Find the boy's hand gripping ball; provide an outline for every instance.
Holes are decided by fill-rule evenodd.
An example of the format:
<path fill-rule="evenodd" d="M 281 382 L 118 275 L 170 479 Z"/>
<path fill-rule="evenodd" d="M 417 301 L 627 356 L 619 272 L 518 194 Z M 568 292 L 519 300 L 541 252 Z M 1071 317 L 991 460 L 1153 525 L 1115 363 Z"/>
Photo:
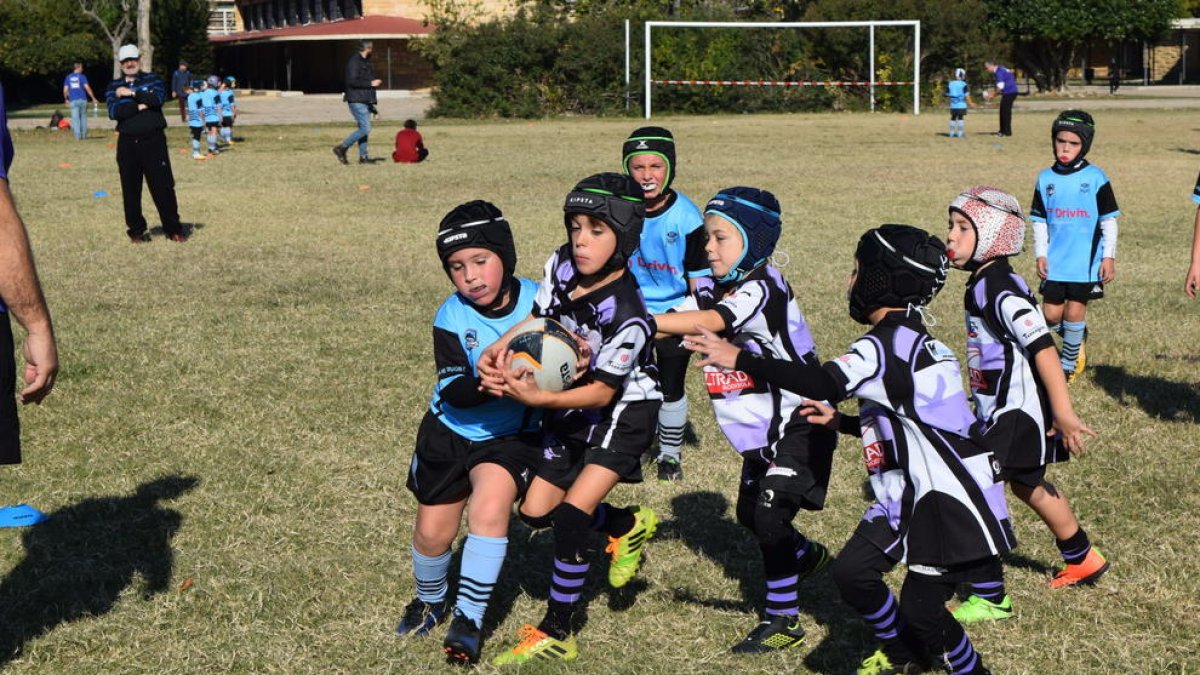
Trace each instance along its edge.
<path fill-rule="evenodd" d="M 574 335 L 558 322 L 551 319 L 538 318 L 526 322 L 520 326 L 518 331 L 509 341 L 508 348 L 511 352 L 510 367 L 514 373 L 524 369 L 531 372 L 539 388 L 548 391 L 561 391 L 571 386 L 576 376 L 576 367 L 581 357 Z"/>

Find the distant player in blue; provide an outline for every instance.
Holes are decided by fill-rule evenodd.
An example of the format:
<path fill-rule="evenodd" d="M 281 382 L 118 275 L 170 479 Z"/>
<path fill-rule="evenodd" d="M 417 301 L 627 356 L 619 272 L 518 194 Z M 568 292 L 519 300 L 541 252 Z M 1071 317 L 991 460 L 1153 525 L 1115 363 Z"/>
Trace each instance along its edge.
<path fill-rule="evenodd" d="M 238 111 L 235 93 L 236 79 L 232 76 L 228 76 L 221 81 L 218 89 L 221 120 L 220 136 L 226 145 L 233 145 L 233 127 Z"/>
<path fill-rule="evenodd" d="M 218 87 L 220 83 L 219 79 L 214 75 L 209 75 L 201 92 L 203 120 L 208 132 L 208 154 L 213 155 L 218 154 L 217 138 L 220 121 L 220 108 Z"/>
<path fill-rule="evenodd" d="M 956 68 L 954 78 L 947 86 L 947 93 L 950 109 L 950 124 L 948 136 L 952 138 L 964 136 L 964 120 L 968 107 L 974 105 L 970 97 L 969 86 L 965 79 L 966 71 L 962 68 Z"/>
<path fill-rule="evenodd" d="M 1039 173 L 1030 213 L 1038 274 L 1042 279 L 1043 312 L 1050 329 L 1062 336 L 1061 365 L 1070 383 L 1085 367 L 1086 311 L 1088 302 L 1104 297 L 1104 285 L 1114 279 L 1118 229 L 1117 219 L 1120 213 L 1111 184 L 1103 171 L 1085 159 L 1094 138 L 1095 126 L 1092 116 L 1084 111 L 1071 110 L 1061 113 L 1053 123 L 1051 132 L 1056 164 Z"/>
<path fill-rule="evenodd" d="M 197 160 L 202 160 L 206 158 L 200 151 L 204 124 L 203 103 L 202 90 L 205 84 L 203 80 L 194 79 L 186 89 L 186 104 L 187 120 L 192 139 L 192 159 Z"/>
<path fill-rule="evenodd" d="M 451 662 L 474 664 L 480 656 L 482 620 L 507 550 L 507 533 L 513 503 L 526 492 L 540 458 L 539 413 L 509 398 L 496 398 L 480 392 L 476 364 L 484 349 L 531 313 L 539 284 L 515 277 L 516 252 L 509 224 L 497 207 L 486 201 L 474 201 L 455 207 L 442 219 L 437 237 L 437 253 L 456 290 L 439 308 L 433 324 L 433 359 L 438 374 L 431 402 L 418 431 L 407 486 L 418 501 L 411 551 L 417 596 L 406 608 L 396 631 L 400 636 L 425 636 L 448 614 L 448 579 L 453 543 L 458 533 L 463 512 L 467 511 L 468 533 L 463 546 L 457 596 L 452 623 L 442 646 Z"/>
<path fill-rule="evenodd" d="M 646 206 L 646 217 L 639 247 L 628 263 L 638 283 L 651 314 L 662 314 L 679 304 L 689 294 L 696 280 L 711 275 L 704 249 L 706 238 L 703 227 L 703 216 L 691 200 L 671 187 L 677 172 L 675 145 L 672 132 L 662 127 L 643 127 L 634 131 L 622 145 L 622 169 L 643 187 Z M 687 421 L 688 403 L 685 392 L 685 379 L 690 352 L 682 348 L 678 337 L 667 337 L 653 342 L 663 390 L 663 403 L 659 413 L 657 429 L 659 442 L 658 479 L 665 482 L 682 479 L 681 450 Z"/>
<path fill-rule="evenodd" d="M 93 104 L 99 104 L 83 71 L 83 65 L 82 61 L 75 61 L 72 73 L 68 74 L 64 80 L 63 87 L 64 100 L 70 108 L 72 130 L 76 141 L 87 137 L 87 100 L 91 100 Z"/>

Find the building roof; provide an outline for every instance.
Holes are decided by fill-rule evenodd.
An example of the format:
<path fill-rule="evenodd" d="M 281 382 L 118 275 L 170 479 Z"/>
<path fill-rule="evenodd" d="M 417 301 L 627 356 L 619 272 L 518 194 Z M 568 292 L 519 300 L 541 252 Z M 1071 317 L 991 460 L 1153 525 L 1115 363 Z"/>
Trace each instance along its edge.
<path fill-rule="evenodd" d="M 422 36 L 434 32 L 434 27 L 419 20 L 389 16 L 365 16 L 355 19 L 316 23 L 302 26 L 290 26 L 266 30 L 237 32 L 224 35 L 215 35 L 208 37 L 211 43 L 223 45 L 298 41 L 372 39 L 404 39 Z"/>

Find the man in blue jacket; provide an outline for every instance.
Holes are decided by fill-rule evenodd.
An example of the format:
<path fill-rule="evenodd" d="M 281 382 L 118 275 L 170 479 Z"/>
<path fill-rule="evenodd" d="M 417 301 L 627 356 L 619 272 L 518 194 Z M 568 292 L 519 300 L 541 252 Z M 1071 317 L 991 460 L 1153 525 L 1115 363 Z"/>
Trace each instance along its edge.
<path fill-rule="evenodd" d="M 149 188 L 167 238 L 176 242 L 188 241 L 179 218 L 173 176 L 165 133 L 166 122 L 161 109 L 167 97 L 166 87 L 158 75 L 140 71 L 140 51 L 135 45 L 129 44 L 121 47 L 117 53 L 122 75 L 107 86 L 106 99 L 109 118 L 116 121 L 119 135 L 116 154 L 120 175 L 127 233 L 132 243 L 150 242 L 146 221 L 142 214 L 141 199 L 143 177 Z"/>
<path fill-rule="evenodd" d="M 368 138 L 371 128 L 371 119 L 377 99 L 375 89 L 382 84 L 382 80 L 375 78 L 369 59 L 373 46 L 372 41 L 364 40 L 359 43 L 359 50 L 348 60 L 345 71 L 345 92 L 344 97 L 357 124 L 357 129 L 353 132 L 340 144 L 333 147 L 333 152 L 342 164 L 348 164 L 347 151 L 356 142 L 359 146 L 359 163 L 364 164 L 375 162 L 368 154 Z"/>

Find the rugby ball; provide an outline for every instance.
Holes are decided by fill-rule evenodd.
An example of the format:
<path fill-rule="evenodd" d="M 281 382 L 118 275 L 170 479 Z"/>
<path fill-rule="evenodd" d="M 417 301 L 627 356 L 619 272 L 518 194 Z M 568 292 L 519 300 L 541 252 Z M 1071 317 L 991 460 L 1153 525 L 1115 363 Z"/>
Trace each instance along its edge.
<path fill-rule="evenodd" d="M 576 366 L 581 355 L 572 333 L 559 323 L 551 319 L 538 318 L 530 320 L 521 325 L 508 344 L 508 348 L 512 353 L 511 368 L 514 372 L 528 368 L 541 390 L 562 391 L 574 383 Z"/>

